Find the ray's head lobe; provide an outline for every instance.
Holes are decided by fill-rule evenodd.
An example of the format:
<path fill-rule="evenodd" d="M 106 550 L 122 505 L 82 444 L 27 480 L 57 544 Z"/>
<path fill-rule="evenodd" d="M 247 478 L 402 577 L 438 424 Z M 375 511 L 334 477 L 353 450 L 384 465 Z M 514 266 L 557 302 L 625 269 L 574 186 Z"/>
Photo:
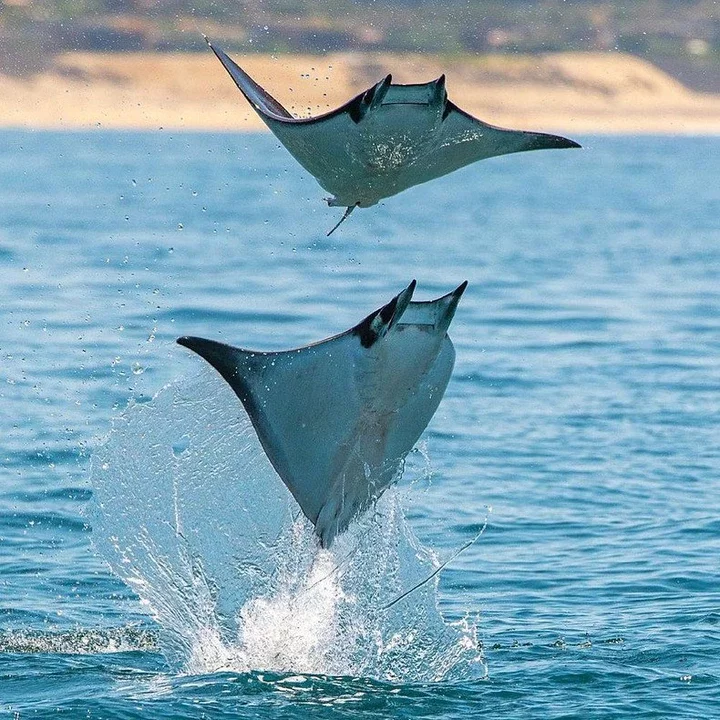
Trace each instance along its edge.
<path fill-rule="evenodd" d="M 390 302 L 381 308 L 379 312 L 380 318 L 384 324 L 388 324 L 393 317 L 398 303 L 399 296 L 395 296 Z"/>
<path fill-rule="evenodd" d="M 392 84 L 392 75 L 388 74 L 384 79 L 373 88 L 372 98 L 370 100 L 370 104 L 372 109 L 378 108 L 383 102 Z"/>
<path fill-rule="evenodd" d="M 348 113 L 355 124 L 359 124 L 369 111 L 376 109 L 380 107 L 392 83 L 392 76 L 389 74 L 381 81 L 354 99 L 347 108 Z"/>
<path fill-rule="evenodd" d="M 430 104 L 443 107 L 443 120 L 447 112 L 447 96 L 445 84 L 446 84 L 446 79 L 444 74 L 432 83 L 432 96 L 430 102 Z"/>
<path fill-rule="evenodd" d="M 363 104 L 366 93 L 365 95 L 361 95 L 354 99 L 347 109 L 347 111 L 352 121 L 356 124 L 360 123 L 364 115 L 364 111 Z"/>
<path fill-rule="evenodd" d="M 367 317 L 353 329 L 352 333 L 360 338 L 361 344 L 364 348 L 371 348 L 377 340 L 385 335 L 391 327 L 396 326 L 411 300 L 417 282 L 413 279 L 406 289 L 394 297 L 385 305 Z"/>
<path fill-rule="evenodd" d="M 355 124 L 359 124 L 372 106 L 378 89 L 377 84 L 357 97 L 348 108 L 348 113 Z"/>
<path fill-rule="evenodd" d="M 378 339 L 379 335 L 373 326 L 373 322 L 382 311 L 382 309 L 371 314 L 358 324 L 353 330 L 353 334 L 359 337 L 362 347 L 367 349 L 373 346 Z"/>

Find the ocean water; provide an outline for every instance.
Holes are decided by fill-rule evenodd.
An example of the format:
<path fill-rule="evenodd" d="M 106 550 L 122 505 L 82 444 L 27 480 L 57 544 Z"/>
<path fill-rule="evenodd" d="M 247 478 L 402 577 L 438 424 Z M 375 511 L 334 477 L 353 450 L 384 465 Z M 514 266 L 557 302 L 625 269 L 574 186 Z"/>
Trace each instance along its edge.
<path fill-rule="evenodd" d="M 340 216 L 322 202 L 323 192 L 270 135 L 127 133 L 0 132 L 0 718 L 408 717 L 711 717 L 720 715 L 720 146 L 717 137 L 588 137 L 582 151 L 538 152 L 485 161 L 355 214 L 329 239 L 324 235 Z M 287 349 L 343 331 L 385 302 L 416 277 L 419 300 L 435 297 L 469 280 L 451 330 L 458 357 L 447 393 L 400 482 L 339 544 L 336 555 L 318 553 L 303 522 L 262 456 L 234 397 L 200 360 L 173 343 L 179 335 L 201 335 L 256 349 Z M 383 605 L 479 534 L 479 538 L 431 581 L 387 612 Z"/>

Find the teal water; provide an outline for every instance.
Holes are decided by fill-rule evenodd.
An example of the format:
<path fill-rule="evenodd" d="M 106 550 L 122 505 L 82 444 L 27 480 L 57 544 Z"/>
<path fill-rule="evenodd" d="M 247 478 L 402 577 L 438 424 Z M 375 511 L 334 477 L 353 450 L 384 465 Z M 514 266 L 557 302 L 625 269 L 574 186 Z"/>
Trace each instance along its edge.
<path fill-rule="evenodd" d="M 525 154 L 481 163 L 353 215 L 330 239 L 323 236 L 339 217 L 322 203 L 323 192 L 269 135 L 98 133 L 0 133 L 0 717 L 188 718 L 239 717 L 629 717 L 712 717 L 720 714 L 720 201 L 718 138 L 583 137 L 584 151 Z M 173 340 L 180 335 L 202 335 L 257 349 L 281 349 L 314 341 L 350 327 L 416 277 L 420 299 L 439 296 L 466 278 L 470 283 L 450 330 L 458 356 L 452 381 L 410 470 L 387 504 L 406 516 L 399 524 L 375 523 L 373 538 L 402 537 L 396 561 L 418 573 L 435 557 L 445 559 L 489 522 L 482 536 L 406 607 L 439 648 L 452 630 L 437 625 L 434 603 L 447 621 L 471 624 L 476 647 L 423 663 L 417 643 L 409 642 L 384 664 L 363 656 L 343 665 L 341 644 L 315 663 L 282 647 L 284 671 L 263 657 L 194 665 L 179 654 L 164 656 L 163 625 L 91 547 L 144 520 L 136 498 L 157 493 L 162 463 L 152 440 L 182 426 L 209 433 L 217 456 L 248 460 L 202 413 L 231 412 L 223 405 L 222 385 Z M 111 513 L 92 514 L 91 460 L 113 451 L 118 461 L 103 488 L 118 487 Z M 310 624 L 315 637 L 327 630 L 305 606 L 302 615 L 271 614 L 264 628 L 283 638 L 287 625 Z M 374 548 L 373 563 L 353 563 L 342 581 L 373 588 L 375 564 L 387 556 Z M 197 527 L 215 528 L 214 493 L 199 494 L 191 509 Z M 236 537 L 210 533 L 206 541 L 218 559 Z M 202 474 L 206 455 L 196 454 L 186 470 Z M 125 412 L 128 439 L 110 421 Z M 244 510 L 268 510 L 245 498 Z"/>

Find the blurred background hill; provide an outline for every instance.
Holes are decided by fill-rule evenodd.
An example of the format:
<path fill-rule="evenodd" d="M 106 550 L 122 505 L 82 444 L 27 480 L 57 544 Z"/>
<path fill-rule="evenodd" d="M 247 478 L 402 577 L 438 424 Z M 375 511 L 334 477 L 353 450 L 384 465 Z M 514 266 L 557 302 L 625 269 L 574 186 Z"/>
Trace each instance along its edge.
<path fill-rule="evenodd" d="M 58 54 L 69 51 L 112 52 L 169 52 L 205 50 L 199 32 L 205 32 L 230 51 L 317 54 L 349 50 L 424 53 L 446 55 L 531 54 L 564 51 L 621 51 L 647 59 L 694 90 L 720 93 L 720 3 L 710 0 L 448 0 L 386 0 L 381 4 L 371 0 L 247 0 L 221 3 L 213 0 L 0 0 L 0 73 L 24 77 L 44 70 Z"/>

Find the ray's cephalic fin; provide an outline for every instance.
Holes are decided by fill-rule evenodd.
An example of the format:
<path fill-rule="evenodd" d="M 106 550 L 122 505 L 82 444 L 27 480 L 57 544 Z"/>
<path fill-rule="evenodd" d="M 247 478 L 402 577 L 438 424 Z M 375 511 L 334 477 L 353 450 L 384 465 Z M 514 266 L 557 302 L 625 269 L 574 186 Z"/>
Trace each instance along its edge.
<path fill-rule="evenodd" d="M 468 284 L 466 280 L 453 291 L 435 300 L 412 302 L 403 315 L 401 322 L 415 325 L 432 327 L 437 333 L 445 333 L 449 327 L 461 298 Z"/>
<path fill-rule="evenodd" d="M 467 282 L 436 300 L 417 302 L 412 300 L 417 283 L 413 280 L 406 288 L 351 329 L 320 342 L 292 350 L 277 352 L 252 351 L 197 337 L 180 337 L 177 342 L 201 356 L 222 375 L 244 406 L 264 450 L 278 474 L 314 526 L 322 547 L 326 547 L 400 475 L 403 459 L 418 440 L 439 405 L 452 373 L 455 353 L 447 331 Z"/>
<path fill-rule="evenodd" d="M 416 287 L 416 280 L 413 279 L 406 289 L 397 295 L 388 303 L 368 316 L 351 331 L 360 338 L 361 345 L 365 348 L 369 348 L 387 333 L 406 311 Z"/>
<path fill-rule="evenodd" d="M 444 120 L 450 111 L 447 100 L 446 79 L 445 73 L 443 74 L 432 83 L 432 92 L 429 103 L 432 107 L 442 108 L 442 119 Z"/>
<path fill-rule="evenodd" d="M 384 79 L 359 96 L 348 106 L 347 110 L 354 123 L 358 124 L 368 113 L 378 109 L 382 104 L 392 84 L 392 75 L 388 74 Z"/>

